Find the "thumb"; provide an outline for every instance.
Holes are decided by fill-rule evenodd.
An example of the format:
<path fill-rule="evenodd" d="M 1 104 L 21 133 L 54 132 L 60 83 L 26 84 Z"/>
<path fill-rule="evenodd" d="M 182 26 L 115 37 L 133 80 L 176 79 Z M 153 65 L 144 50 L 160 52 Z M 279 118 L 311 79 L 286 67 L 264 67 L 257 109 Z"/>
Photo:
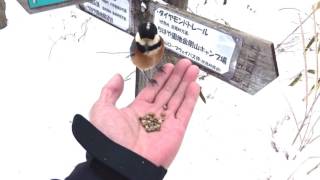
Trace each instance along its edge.
<path fill-rule="evenodd" d="M 109 104 L 115 105 L 115 104 L 122 93 L 124 84 L 124 81 L 121 75 L 119 74 L 115 74 L 103 88 L 101 92 L 100 99 L 98 99 L 102 102 Z"/>

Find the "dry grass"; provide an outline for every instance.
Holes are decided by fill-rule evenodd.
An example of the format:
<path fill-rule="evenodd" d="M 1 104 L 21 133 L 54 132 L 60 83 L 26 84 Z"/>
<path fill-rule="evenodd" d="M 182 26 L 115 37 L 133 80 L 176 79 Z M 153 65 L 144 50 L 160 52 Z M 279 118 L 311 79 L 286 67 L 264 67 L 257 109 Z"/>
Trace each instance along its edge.
<path fill-rule="evenodd" d="M 299 25 L 276 47 L 281 49 L 281 46 L 285 44 L 289 37 L 296 33 L 300 29 L 303 60 L 304 67 L 302 71 L 298 73 L 294 80 L 288 85 L 293 87 L 300 82 L 304 82 L 304 89 L 302 101 L 303 101 L 305 109 L 303 118 L 299 119 L 289 102 L 289 108 L 291 112 L 297 128 L 297 131 L 291 143 L 292 147 L 296 148 L 299 156 L 303 156 L 304 159 L 289 176 L 287 180 L 293 180 L 297 171 L 304 169 L 306 175 L 310 175 L 315 171 L 320 169 L 320 160 L 319 154 L 315 154 L 303 153 L 308 147 L 312 148 L 310 144 L 319 143 L 320 133 L 319 129 L 320 114 L 318 110 L 320 106 L 319 98 L 320 94 L 319 89 L 320 85 L 319 72 L 319 40 L 319 30 L 316 15 L 320 8 L 320 1 L 314 5 L 310 13 L 303 19 L 299 10 L 298 15 Z M 310 21 L 313 27 L 311 37 L 306 37 L 308 33 L 305 32 L 305 22 Z M 305 169 L 307 161 L 308 163 L 312 160 L 313 165 L 307 167 L 310 169 Z"/>

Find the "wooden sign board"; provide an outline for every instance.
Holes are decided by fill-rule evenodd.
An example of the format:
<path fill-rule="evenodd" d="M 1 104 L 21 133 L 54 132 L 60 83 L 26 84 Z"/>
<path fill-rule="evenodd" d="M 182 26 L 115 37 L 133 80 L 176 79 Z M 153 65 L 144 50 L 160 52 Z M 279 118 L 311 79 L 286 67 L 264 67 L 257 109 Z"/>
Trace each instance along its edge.
<path fill-rule="evenodd" d="M 138 1 L 124 0 L 94 0 L 81 4 L 79 4 L 79 8 L 84 11 L 110 24 L 124 31 L 133 35 L 136 32 L 134 26 L 135 28 L 135 15 L 134 15 L 136 11 L 134 7 L 136 7 L 134 3 Z"/>
<path fill-rule="evenodd" d="M 34 13 L 38 13 L 44 11 L 50 10 L 63 7 L 81 3 L 88 1 L 89 0 L 17 0 L 26 11 L 31 14 Z"/>
<path fill-rule="evenodd" d="M 118 0 L 95 0 L 80 5 L 81 9 L 111 24 L 128 33 L 134 35 L 139 24 L 143 21 L 153 21 L 158 28 L 158 33 L 162 36 L 166 43 L 166 51 L 163 63 L 170 62 L 175 63 L 179 58 L 186 57 L 190 59 L 204 71 L 250 94 L 254 94 L 260 90 L 272 81 L 279 76 L 277 66 L 273 43 L 253 36 L 235 29 L 196 15 L 167 4 L 162 4 L 151 1 L 148 3 L 146 11 L 141 11 L 141 6 L 140 1 Z M 147 81 L 138 70 L 136 76 L 136 94 L 145 86 Z M 154 74 L 154 69 L 147 73 Z"/>

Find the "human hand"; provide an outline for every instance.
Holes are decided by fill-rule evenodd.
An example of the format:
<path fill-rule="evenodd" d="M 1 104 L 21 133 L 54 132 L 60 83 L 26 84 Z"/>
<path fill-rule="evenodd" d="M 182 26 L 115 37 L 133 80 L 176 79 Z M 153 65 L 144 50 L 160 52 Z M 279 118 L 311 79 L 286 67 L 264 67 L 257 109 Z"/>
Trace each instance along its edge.
<path fill-rule="evenodd" d="M 122 93 L 124 83 L 123 78 L 119 75 L 115 75 L 105 86 L 102 90 L 99 98 L 91 109 L 90 118 L 91 123 L 110 139 L 117 143 L 138 154 L 152 162 L 156 165 L 168 168 L 177 153 L 180 146 L 190 118 L 200 91 L 200 87 L 195 81 L 199 72 L 198 67 L 194 65 L 188 60 L 182 58 L 174 67 L 171 63 L 163 66 L 164 72 L 160 72 L 153 78 L 158 82 L 155 84 L 149 84 L 141 91 L 133 102 L 125 108 L 119 109 L 115 106 L 116 102 Z M 161 130 L 149 133 L 145 131 L 138 119 L 147 113 L 154 113 L 159 118 L 161 113 L 165 113 L 165 119 L 161 126 Z"/>

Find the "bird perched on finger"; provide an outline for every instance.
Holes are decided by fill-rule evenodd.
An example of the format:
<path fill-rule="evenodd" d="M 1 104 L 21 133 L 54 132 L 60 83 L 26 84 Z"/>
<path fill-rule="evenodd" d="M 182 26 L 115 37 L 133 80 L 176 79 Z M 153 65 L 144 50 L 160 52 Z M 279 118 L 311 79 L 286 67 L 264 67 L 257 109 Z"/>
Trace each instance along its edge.
<path fill-rule="evenodd" d="M 165 48 L 164 47 L 164 42 L 160 35 L 158 33 L 157 28 L 155 24 L 151 22 L 146 22 L 139 25 L 138 30 L 132 42 L 130 49 L 130 55 L 133 63 L 144 75 L 148 80 L 148 81 L 152 83 L 156 83 L 156 81 L 146 75 L 146 71 L 151 69 L 155 67 L 160 63 L 164 53 Z"/>
<path fill-rule="evenodd" d="M 164 41 L 160 35 L 158 33 L 157 28 L 155 24 L 151 22 L 146 22 L 139 25 L 138 30 L 131 44 L 130 51 L 130 55 L 133 63 L 144 75 L 148 80 L 149 82 L 154 83 L 152 84 L 157 83 L 155 80 L 147 76 L 146 71 L 158 66 L 157 65 L 161 62 L 164 52 L 165 48 L 164 45 Z M 200 91 L 200 96 L 204 103 L 206 103 L 205 97 L 203 95 L 202 91 Z"/>

